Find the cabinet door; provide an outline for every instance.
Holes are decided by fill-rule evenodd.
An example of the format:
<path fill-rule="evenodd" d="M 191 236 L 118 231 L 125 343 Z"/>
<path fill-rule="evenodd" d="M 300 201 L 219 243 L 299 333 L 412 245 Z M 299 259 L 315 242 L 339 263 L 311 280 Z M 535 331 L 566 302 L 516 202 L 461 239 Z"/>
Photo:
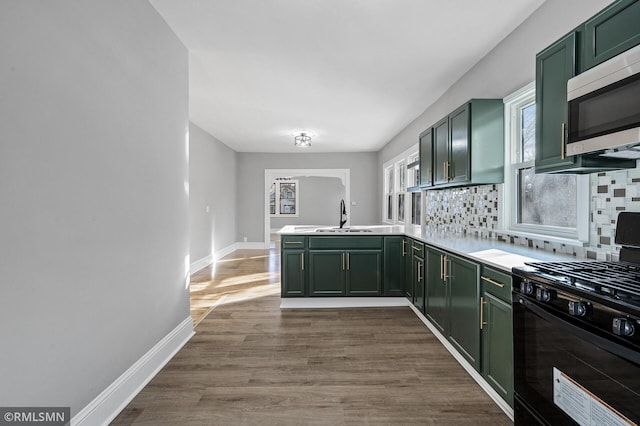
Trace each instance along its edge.
<path fill-rule="evenodd" d="M 345 294 L 345 281 L 346 255 L 343 250 L 309 250 L 309 296 L 340 296 Z"/>
<path fill-rule="evenodd" d="M 443 279 L 443 265 L 445 258 L 445 253 L 438 250 L 428 248 L 426 251 L 426 283 L 425 314 L 438 329 L 444 333 L 445 326 L 447 315 L 447 284 Z"/>
<path fill-rule="evenodd" d="M 584 26 L 584 42 L 582 48 L 582 57 L 581 72 L 607 60 L 635 46 L 640 44 L 640 0 L 622 0 L 613 4 L 586 22 Z"/>
<path fill-rule="evenodd" d="M 419 140 L 420 171 L 420 186 L 424 187 L 433 185 L 433 132 L 431 128 L 421 134 Z"/>
<path fill-rule="evenodd" d="M 404 237 L 394 236 L 392 237 L 384 237 L 383 273 L 383 294 L 386 296 L 405 296 L 405 258 L 407 247 L 406 239 Z"/>
<path fill-rule="evenodd" d="M 480 294 L 479 265 L 455 256 L 447 255 L 445 273 L 449 280 L 449 323 L 448 336 L 450 341 L 476 370 L 480 369 L 479 361 L 480 347 L 479 308 Z"/>
<path fill-rule="evenodd" d="M 565 143 L 567 112 L 567 81 L 575 75 L 575 58 L 576 40 L 575 33 L 571 33 L 558 41 L 537 55 L 536 60 L 536 154 L 535 165 L 536 173 L 556 170 L 573 165 L 576 156 L 566 157 L 565 152 Z"/>
<path fill-rule="evenodd" d="M 513 370 L 512 325 L 512 310 L 510 304 L 485 291 L 483 295 L 483 317 L 482 340 L 483 353 L 482 360 L 482 374 L 489 384 L 500 394 L 503 399 L 513 406 Z"/>
<path fill-rule="evenodd" d="M 413 275 L 414 288 L 413 303 L 415 307 L 424 313 L 425 299 L 424 301 L 425 291 L 424 266 L 424 259 L 420 256 L 414 254 L 412 263 Z"/>
<path fill-rule="evenodd" d="M 448 176 L 450 182 L 465 182 L 470 180 L 469 132 L 469 103 L 465 105 L 453 112 L 449 115 L 450 147 L 450 164 L 448 168 Z"/>
<path fill-rule="evenodd" d="M 287 249 L 282 251 L 282 271 L 281 275 L 282 287 L 282 297 L 301 297 L 305 296 L 306 281 L 305 264 L 305 250 L 291 250 Z"/>
<path fill-rule="evenodd" d="M 446 171 L 450 160 L 449 155 L 449 128 L 448 117 L 433 125 L 433 166 L 434 172 L 433 181 L 434 185 L 443 184 L 448 182 Z"/>
<path fill-rule="evenodd" d="M 405 295 L 409 301 L 413 301 L 414 286 L 413 275 L 413 259 L 411 254 L 411 250 L 412 240 L 409 238 L 405 238 L 404 255 L 405 281 Z"/>
<path fill-rule="evenodd" d="M 349 296 L 372 296 L 381 294 L 381 290 L 382 250 L 350 250 L 345 253 L 346 257 L 346 294 Z"/>

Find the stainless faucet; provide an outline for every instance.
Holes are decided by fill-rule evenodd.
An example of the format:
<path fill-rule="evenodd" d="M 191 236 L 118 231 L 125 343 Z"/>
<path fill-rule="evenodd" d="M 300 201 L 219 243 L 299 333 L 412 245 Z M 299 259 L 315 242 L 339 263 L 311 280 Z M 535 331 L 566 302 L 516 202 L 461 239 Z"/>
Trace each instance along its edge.
<path fill-rule="evenodd" d="M 342 199 L 340 203 L 340 214 L 339 227 L 342 229 L 346 222 L 347 222 L 347 218 L 346 207 L 344 199 Z"/>

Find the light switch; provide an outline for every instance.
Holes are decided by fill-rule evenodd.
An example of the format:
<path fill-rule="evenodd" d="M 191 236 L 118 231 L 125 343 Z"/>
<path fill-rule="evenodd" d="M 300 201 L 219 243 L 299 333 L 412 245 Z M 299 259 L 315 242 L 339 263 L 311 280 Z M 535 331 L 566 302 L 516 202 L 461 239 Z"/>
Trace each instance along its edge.
<path fill-rule="evenodd" d="M 352 206 L 356 206 L 358 204 L 354 201 L 352 201 L 351 204 Z"/>
<path fill-rule="evenodd" d="M 205 208 L 207 214 L 208 213 L 210 212 L 210 206 L 208 205 L 206 205 L 206 210 Z"/>

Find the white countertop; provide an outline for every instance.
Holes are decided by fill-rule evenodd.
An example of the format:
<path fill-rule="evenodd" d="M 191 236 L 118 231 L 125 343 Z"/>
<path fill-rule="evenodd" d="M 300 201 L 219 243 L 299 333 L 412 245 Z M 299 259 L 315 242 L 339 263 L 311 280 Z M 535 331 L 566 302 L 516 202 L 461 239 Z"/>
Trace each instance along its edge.
<path fill-rule="evenodd" d="M 577 260 L 573 256 L 507 243 L 492 239 L 481 238 L 462 234 L 447 232 L 431 228 L 415 226 L 383 225 L 346 227 L 345 231 L 340 231 L 329 225 L 310 225 L 308 226 L 286 226 L 277 233 L 284 235 L 342 236 L 387 236 L 394 235 L 407 236 L 423 242 L 431 246 L 445 250 L 451 253 L 463 256 L 508 272 L 514 267 L 524 266 L 524 262 L 547 261 L 568 261 Z M 354 232 L 348 230 L 365 230 L 365 232 Z"/>

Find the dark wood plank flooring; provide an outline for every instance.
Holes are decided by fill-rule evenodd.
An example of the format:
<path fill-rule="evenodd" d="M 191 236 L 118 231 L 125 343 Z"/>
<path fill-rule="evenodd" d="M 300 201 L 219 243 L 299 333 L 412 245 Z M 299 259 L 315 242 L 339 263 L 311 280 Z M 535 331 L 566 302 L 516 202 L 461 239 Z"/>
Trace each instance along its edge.
<path fill-rule="evenodd" d="M 257 266 L 253 268 L 241 267 L 242 274 L 256 276 L 258 292 L 240 278 L 244 290 L 226 298 L 199 323 L 193 338 L 114 420 L 113 425 L 310 425 L 411 424 L 432 425 L 511 425 L 510 421 L 453 358 L 409 308 L 381 308 L 302 310 L 279 310 L 279 281 L 266 283 L 264 273 L 272 269 L 276 261 L 249 256 Z M 265 256 L 277 258 L 278 250 L 273 250 Z"/>

